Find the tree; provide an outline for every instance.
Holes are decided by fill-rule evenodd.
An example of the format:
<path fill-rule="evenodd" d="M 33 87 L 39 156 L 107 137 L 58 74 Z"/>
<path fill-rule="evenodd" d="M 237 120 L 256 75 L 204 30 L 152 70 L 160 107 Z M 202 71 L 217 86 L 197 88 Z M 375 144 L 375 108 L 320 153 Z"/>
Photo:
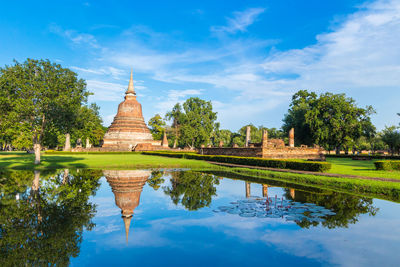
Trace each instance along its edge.
<path fill-rule="evenodd" d="M 284 132 L 288 133 L 291 128 L 294 128 L 295 132 L 295 144 L 298 145 L 304 144 L 310 146 L 314 144 L 315 140 L 310 128 L 310 126 L 305 119 L 305 115 L 311 110 L 312 110 L 314 105 L 317 100 L 317 94 L 313 92 L 309 92 L 306 90 L 300 90 L 292 96 L 292 101 L 289 109 L 287 114 L 285 114 L 283 121 L 284 123 L 282 127 Z"/>
<path fill-rule="evenodd" d="M 392 127 L 386 127 L 382 132 L 381 137 L 383 142 L 388 146 L 390 151 L 392 155 L 396 152 L 399 154 L 400 152 L 400 133 L 395 126 L 390 126 Z"/>
<path fill-rule="evenodd" d="M 2 92 L 2 98 L 7 97 L 10 99 L 6 104 L 2 105 L 2 110 L 7 110 L 6 114 L 2 116 L 2 122 L 6 121 L 14 123 L 23 128 L 29 128 L 35 152 L 35 164 L 40 164 L 40 152 L 46 133 L 46 128 L 49 124 L 61 132 L 65 132 L 72 127 L 74 121 L 77 113 L 82 103 L 86 103 L 89 93 L 86 89 L 86 85 L 83 80 L 77 78 L 77 74 L 68 69 L 62 68 L 60 64 L 52 63 L 48 60 L 41 60 L 27 59 L 23 64 L 14 60 L 14 65 L 0 69 L 0 88 Z"/>
<path fill-rule="evenodd" d="M 217 113 L 212 111 L 212 106 L 211 101 L 205 101 L 197 97 L 195 98 L 190 98 L 185 101 L 183 105 L 183 110 L 182 112 L 179 104 L 176 105 L 172 111 L 167 113 L 167 118 L 174 118 L 175 127 L 179 127 L 179 137 L 178 142 L 181 147 L 188 146 L 192 148 L 208 143 L 215 128 L 215 121 L 217 117 Z"/>
<path fill-rule="evenodd" d="M 183 119 L 182 116 L 182 108 L 180 104 L 178 102 L 173 108 L 172 110 L 166 113 L 165 118 L 168 120 L 173 120 L 172 125 L 173 130 L 174 128 L 175 136 L 174 141 L 173 148 L 176 148 L 177 146 L 178 141 L 179 137 L 179 127 Z"/>
<path fill-rule="evenodd" d="M 364 136 L 371 140 L 375 135 L 375 127 L 371 124 L 370 115 L 375 113 L 374 109 L 370 106 L 363 108 L 358 107 L 353 99 L 345 96 L 345 94 L 336 94 L 328 93 L 322 94 L 318 97 L 314 92 L 309 92 L 305 90 L 301 90 L 293 95 L 289 110 L 284 119 L 283 130 L 287 132 L 292 126 L 295 130 L 295 142 L 308 145 L 317 144 L 324 147 L 329 150 L 335 147 L 337 154 L 343 147 L 346 151 L 353 146 L 359 137 Z"/>
<path fill-rule="evenodd" d="M 314 103 L 311 110 L 307 111 L 305 115 L 306 122 L 309 126 L 313 137 L 316 143 L 328 148 L 336 148 L 336 153 L 339 153 L 343 146 L 348 147 L 348 143 L 354 142 L 357 139 L 364 133 L 365 127 L 371 125 L 370 119 L 370 115 L 375 112 L 371 106 L 367 106 L 365 109 L 357 107 L 354 100 L 345 96 L 345 94 L 338 94 L 326 93 L 321 95 Z"/>
<path fill-rule="evenodd" d="M 150 126 L 150 130 L 154 139 L 157 140 L 162 140 L 164 132 L 165 132 L 165 127 L 166 123 L 165 122 L 159 114 L 157 114 L 149 120 L 148 125 Z"/>

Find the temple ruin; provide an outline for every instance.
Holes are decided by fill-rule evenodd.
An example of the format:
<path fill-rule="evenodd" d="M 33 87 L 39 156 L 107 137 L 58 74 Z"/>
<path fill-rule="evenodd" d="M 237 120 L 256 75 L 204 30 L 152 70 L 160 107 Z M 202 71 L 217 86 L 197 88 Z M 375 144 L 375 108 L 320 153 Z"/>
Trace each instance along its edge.
<path fill-rule="evenodd" d="M 282 139 L 268 139 L 268 130 L 263 130 L 262 143 L 251 143 L 250 136 L 250 127 L 247 127 L 246 132 L 246 136 L 245 147 L 238 147 L 237 145 L 232 147 L 203 147 L 199 149 L 200 154 L 207 155 L 223 155 L 234 156 L 255 157 L 275 159 L 297 159 L 318 160 L 322 160 L 325 158 L 323 149 L 317 146 L 309 147 L 302 145 L 299 147 L 295 147 L 294 142 L 294 129 L 292 128 L 289 132 L 289 144 L 287 147 Z"/>
<path fill-rule="evenodd" d="M 134 88 L 132 72 L 131 73 L 130 79 L 127 91 L 125 93 L 125 100 L 119 104 L 117 113 L 112 123 L 104 137 L 104 142 L 102 147 L 111 149 L 133 151 L 138 144 L 144 144 L 160 146 L 162 142 L 153 140 L 152 135 L 144 120 L 142 113 L 142 105 L 137 101 L 137 97 Z"/>

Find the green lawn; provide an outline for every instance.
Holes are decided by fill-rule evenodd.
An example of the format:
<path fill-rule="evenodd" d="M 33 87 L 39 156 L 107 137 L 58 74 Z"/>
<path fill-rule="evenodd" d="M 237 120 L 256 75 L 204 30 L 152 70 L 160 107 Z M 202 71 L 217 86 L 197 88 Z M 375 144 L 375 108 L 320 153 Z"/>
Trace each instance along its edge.
<path fill-rule="evenodd" d="M 329 173 L 340 174 L 354 175 L 372 177 L 378 177 L 396 179 L 400 179 L 400 171 L 378 171 L 375 169 L 374 162 L 375 160 L 369 160 L 365 161 L 359 160 L 354 160 L 346 158 L 327 158 L 327 161 L 332 164 L 332 168 L 328 171 Z"/>
<path fill-rule="evenodd" d="M 205 168 L 209 169 L 212 168 L 217 169 L 218 167 L 204 161 L 181 159 L 154 156 L 150 156 L 133 153 L 131 154 L 67 154 L 63 155 L 51 154 L 42 154 L 41 158 L 42 162 L 39 166 L 34 166 L 34 154 L 2 152 L 0 155 L 0 168 L 19 169 L 30 169 L 37 168 L 41 169 L 70 168 L 91 168 L 126 169 L 149 168 L 190 168 L 194 169 Z"/>

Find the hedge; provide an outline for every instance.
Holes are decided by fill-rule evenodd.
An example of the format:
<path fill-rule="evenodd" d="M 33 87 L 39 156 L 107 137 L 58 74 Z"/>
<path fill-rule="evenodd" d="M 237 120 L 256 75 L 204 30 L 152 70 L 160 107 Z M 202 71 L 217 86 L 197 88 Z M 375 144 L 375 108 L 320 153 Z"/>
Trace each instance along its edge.
<path fill-rule="evenodd" d="M 325 154 L 325 157 L 328 158 L 360 158 L 379 159 L 387 159 L 400 160 L 400 156 L 394 155 L 393 156 L 387 155 L 376 155 L 360 154 L 356 155 L 350 154 L 347 155 L 343 154 L 338 155 L 334 154 Z"/>
<path fill-rule="evenodd" d="M 385 160 L 387 161 L 378 161 L 374 162 L 377 171 L 378 170 L 400 170 L 400 161 L 389 161 Z"/>
<path fill-rule="evenodd" d="M 243 165 L 256 166 L 281 169 L 287 169 L 307 171 L 318 172 L 323 172 L 328 170 L 331 168 L 331 164 L 326 162 L 315 162 L 302 160 L 282 159 L 268 159 L 252 157 L 225 156 L 221 155 L 203 155 L 190 153 L 158 152 L 153 151 L 151 152 L 142 152 L 143 154 L 148 155 L 154 155 L 170 157 L 203 160 L 211 161 L 216 162 L 236 164 Z"/>

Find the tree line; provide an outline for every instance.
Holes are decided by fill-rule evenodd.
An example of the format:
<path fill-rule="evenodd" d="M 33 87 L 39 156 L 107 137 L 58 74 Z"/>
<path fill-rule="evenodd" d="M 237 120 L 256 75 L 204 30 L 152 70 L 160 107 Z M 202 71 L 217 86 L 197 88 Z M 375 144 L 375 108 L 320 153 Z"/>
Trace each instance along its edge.
<path fill-rule="evenodd" d="M 263 130 L 268 130 L 269 138 L 283 139 L 288 144 L 287 134 L 291 128 L 295 128 L 295 142 L 297 146 L 303 145 L 312 146 L 316 144 L 329 151 L 334 151 L 338 153 L 342 151 L 356 153 L 365 150 L 375 152 L 381 150 L 388 149 L 392 154 L 400 152 L 400 133 L 397 126 L 390 126 L 379 132 L 371 121 L 371 116 L 376 113 L 372 106 L 358 107 L 354 99 L 342 94 L 325 93 L 318 95 L 314 92 L 309 92 L 305 90 L 301 90 L 293 95 L 288 112 L 284 115 L 282 129 L 268 128 L 261 125 L 257 127 L 252 124 L 243 125 L 236 133 L 226 129 L 220 129 L 220 125 L 217 121 L 217 113 L 213 111 L 211 101 L 206 101 L 196 97 L 189 98 L 182 105 L 178 103 L 169 111 L 165 114 L 164 119 L 159 113 L 150 119 L 148 124 L 155 140 L 161 140 L 165 131 L 171 147 L 175 148 L 180 147 L 197 148 L 203 145 L 219 146 L 221 140 L 224 147 L 231 147 L 235 144 L 240 147 L 244 147 L 247 126 L 251 126 L 251 142 L 256 143 L 261 142 Z M 172 122 L 170 126 L 166 125 L 168 121 Z"/>
<path fill-rule="evenodd" d="M 390 126 L 379 132 L 370 120 L 375 111 L 371 106 L 358 107 L 355 100 L 343 94 L 324 93 L 319 95 L 305 90 L 301 90 L 293 95 L 288 112 L 284 115 L 282 129 L 270 128 L 248 124 L 243 126 L 236 133 L 226 129 L 220 129 L 220 125 L 217 121 L 217 113 L 213 111 L 212 103 L 196 97 L 189 98 L 182 104 L 178 103 L 163 116 L 156 114 L 148 123 L 154 138 L 159 141 L 166 131 L 171 147 L 181 147 L 197 148 L 203 145 L 218 146 L 221 141 L 226 148 L 235 145 L 244 146 L 247 126 L 251 126 L 251 139 L 253 143 L 261 142 L 262 133 L 264 129 L 268 130 L 270 138 L 279 138 L 287 141 L 287 134 L 290 128 L 295 128 L 295 144 L 312 146 L 316 144 L 330 151 L 354 151 L 369 150 L 373 152 L 387 148 L 392 154 L 400 152 L 400 134 L 398 126 Z M 97 104 L 88 104 L 88 98 L 91 94 L 86 88 L 86 83 L 74 72 L 48 60 L 27 59 L 23 64 L 15 61 L 13 65 L 0 68 L 0 150 L 34 150 L 40 162 L 40 150 L 44 147 L 58 149 L 64 145 L 66 134 L 70 134 L 72 144 L 78 139 L 89 139 L 91 144 L 99 146 L 107 128 L 103 126 Z"/>

